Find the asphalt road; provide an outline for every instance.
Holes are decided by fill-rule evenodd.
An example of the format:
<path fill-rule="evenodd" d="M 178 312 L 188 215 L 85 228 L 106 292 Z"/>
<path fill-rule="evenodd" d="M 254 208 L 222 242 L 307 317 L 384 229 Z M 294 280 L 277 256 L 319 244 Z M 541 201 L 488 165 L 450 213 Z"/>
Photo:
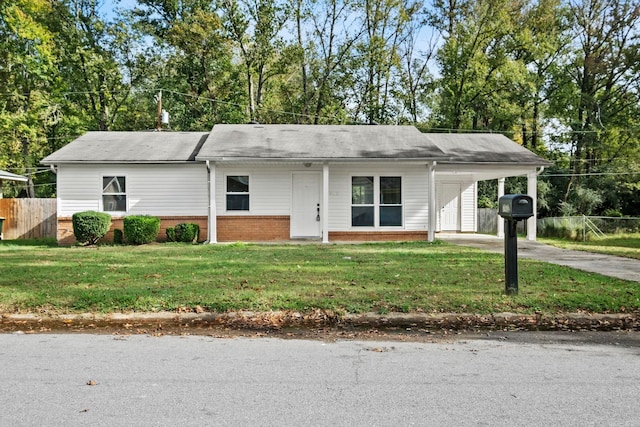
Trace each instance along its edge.
<path fill-rule="evenodd" d="M 215 338 L 206 336 L 90 335 L 78 334 L 0 334 L 0 426 L 133 426 L 187 425 L 298 426 L 424 425 L 435 426 L 535 426 L 546 425 L 583 426 L 597 425 L 634 426 L 640 425 L 640 339 L 637 332 L 589 334 L 503 334 L 423 341 L 354 341 L 288 340 L 269 338 Z"/>

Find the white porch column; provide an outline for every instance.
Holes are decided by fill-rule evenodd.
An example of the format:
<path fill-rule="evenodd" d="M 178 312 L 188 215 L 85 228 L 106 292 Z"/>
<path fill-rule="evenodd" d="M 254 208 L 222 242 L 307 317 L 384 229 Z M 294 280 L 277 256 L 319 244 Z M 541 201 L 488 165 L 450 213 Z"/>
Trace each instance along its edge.
<path fill-rule="evenodd" d="M 433 242 L 435 239 L 435 234 L 437 218 L 436 213 L 436 184 L 435 179 L 436 161 L 431 161 L 428 166 L 428 193 L 428 242 Z"/>
<path fill-rule="evenodd" d="M 208 224 L 208 243 L 211 244 L 217 243 L 217 237 L 216 196 L 215 188 L 216 181 L 215 177 L 216 173 L 215 163 L 210 164 L 208 160 L 206 162 L 208 174 L 208 191 L 209 201 Z"/>
<path fill-rule="evenodd" d="M 322 182 L 322 210 L 321 214 L 322 228 L 322 243 L 329 243 L 329 167 L 328 163 L 323 163 Z"/>
<path fill-rule="evenodd" d="M 527 240 L 531 241 L 535 241 L 537 236 L 537 175 L 536 170 L 527 174 L 527 190 L 528 194 L 533 200 L 533 210 L 534 216 L 527 220 Z"/>
<path fill-rule="evenodd" d="M 497 216 L 497 236 L 500 237 L 504 237 L 504 219 L 498 215 Z M 505 178 L 499 178 L 498 181 L 498 199 L 503 196 L 504 196 L 505 192 Z"/>

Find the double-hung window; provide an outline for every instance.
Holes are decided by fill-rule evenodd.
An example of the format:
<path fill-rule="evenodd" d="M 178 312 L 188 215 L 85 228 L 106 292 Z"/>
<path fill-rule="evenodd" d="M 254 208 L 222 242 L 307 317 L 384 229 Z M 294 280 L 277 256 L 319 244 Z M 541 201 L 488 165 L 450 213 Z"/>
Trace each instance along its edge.
<path fill-rule="evenodd" d="M 228 175 L 226 178 L 226 209 L 229 211 L 249 211 L 249 175 Z"/>
<path fill-rule="evenodd" d="M 352 207 L 351 205 L 352 226 L 357 227 L 378 227 L 403 226 L 403 216 L 402 193 L 401 187 L 402 181 L 401 177 L 393 176 L 352 176 Z"/>
<path fill-rule="evenodd" d="M 102 199 L 103 211 L 108 212 L 127 212 L 126 179 L 124 176 L 103 176 L 102 181 Z"/>
<path fill-rule="evenodd" d="M 380 189 L 379 193 L 380 197 L 379 216 L 379 226 L 402 226 L 402 208 L 401 185 L 401 177 L 380 177 Z"/>
<path fill-rule="evenodd" d="M 374 203 L 374 177 L 370 176 L 354 176 L 352 179 L 352 226 L 374 226 L 374 212 L 375 208 Z"/>

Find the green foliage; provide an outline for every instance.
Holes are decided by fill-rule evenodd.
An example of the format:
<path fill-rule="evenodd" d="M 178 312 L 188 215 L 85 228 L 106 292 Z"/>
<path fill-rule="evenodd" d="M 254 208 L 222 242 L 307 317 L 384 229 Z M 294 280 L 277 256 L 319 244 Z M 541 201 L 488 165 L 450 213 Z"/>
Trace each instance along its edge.
<path fill-rule="evenodd" d="M 198 241 L 199 235 L 199 226 L 194 223 L 180 223 L 173 227 L 167 227 L 166 231 L 167 237 L 167 241 L 172 242 L 194 243 Z"/>
<path fill-rule="evenodd" d="M 175 228 L 173 227 L 167 227 L 166 229 L 167 241 L 170 242 L 175 242 L 177 241 L 176 238 Z"/>
<path fill-rule="evenodd" d="M 190 243 L 194 243 L 198 240 L 199 236 L 199 225 L 194 223 L 181 223 L 176 225 L 175 230 L 175 235 L 176 241 L 181 242 Z"/>
<path fill-rule="evenodd" d="M 124 240 L 123 235 L 123 231 L 119 229 L 114 229 L 114 244 L 122 244 Z"/>
<path fill-rule="evenodd" d="M 155 241 L 159 233 L 160 219 L 157 217 L 142 215 L 124 217 L 123 226 L 124 236 L 127 242 L 134 244 L 147 244 Z"/>
<path fill-rule="evenodd" d="M 556 216 L 561 213 L 600 214 L 611 212 L 637 216 L 640 211 L 640 95 L 637 89 L 640 74 L 637 29 L 640 25 L 637 2 L 539 0 L 531 3 L 500 0 L 447 2 L 438 0 L 423 8 L 420 2 L 317 0 L 284 1 L 278 0 L 140 0 L 120 5 L 129 9 L 114 18 L 96 1 L 0 0 L 0 165 L 1 169 L 34 177 L 26 189 L 5 183 L 5 195 L 47 197 L 55 194 L 55 175 L 35 170 L 41 159 L 88 130 L 138 130 L 154 128 L 157 120 L 154 96 L 163 88 L 163 106 L 171 115 L 171 129 L 184 131 L 209 130 L 214 123 L 243 123 L 253 119 L 265 123 L 334 123 L 371 122 L 418 125 L 422 129 L 499 131 L 526 147 L 557 162 L 544 172 L 562 172 L 563 177 L 544 178 L 538 189 L 538 208 L 543 215 Z M 480 206 L 492 206 L 495 193 L 479 190 Z M 508 180 L 506 192 L 523 193 L 521 182 L 511 188 Z M 434 34 L 432 43 L 424 35 Z"/>
<path fill-rule="evenodd" d="M 75 238 L 78 242 L 89 245 L 97 243 L 108 232 L 111 225 L 111 216 L 107 213 L 92 211 L 86 211 L 84 212 L 79 212 L 72 215 L 72 221 Z"/>

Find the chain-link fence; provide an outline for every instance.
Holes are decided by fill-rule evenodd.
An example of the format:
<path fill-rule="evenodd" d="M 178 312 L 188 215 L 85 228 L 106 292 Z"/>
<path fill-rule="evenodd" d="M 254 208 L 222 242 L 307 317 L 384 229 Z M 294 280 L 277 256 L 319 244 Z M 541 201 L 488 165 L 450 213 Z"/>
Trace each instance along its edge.
<path fill-rule="evenodd" d="M 593 237 L 602 237 L 606 235 L 640 233 L 640 218 L 636 217 L 613 217 L 591 216 L 572 216 L 570 217 L 552 217 L 539 219 L 537 223 L 537 235 L 540 237 L 559 237 L 569 239 L 586 241 Z"/>

